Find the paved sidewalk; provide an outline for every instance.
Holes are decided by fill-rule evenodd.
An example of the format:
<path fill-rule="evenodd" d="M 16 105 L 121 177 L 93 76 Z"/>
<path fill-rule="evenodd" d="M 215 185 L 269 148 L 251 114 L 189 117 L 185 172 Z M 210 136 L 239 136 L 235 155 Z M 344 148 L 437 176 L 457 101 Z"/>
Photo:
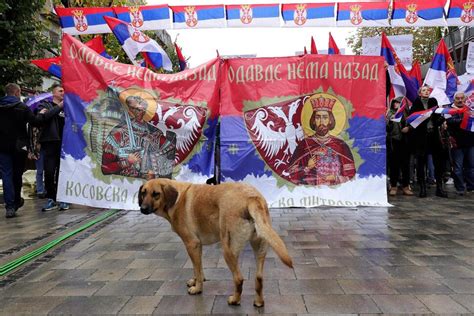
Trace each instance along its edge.
<path fill-rule="evenodd" d="M 70 314 L 79 315 L 102 314 L 256 314 L 264 313 L 295 314 L 456 313 L 474 314 L 474 194 L 446 199 L 437 198 L 432 196 L 425 199 L 400 196 L 391 199 L 394 208 L 357 208 L 272 209 L 271 213 L 274 227 L 283 238 L 294 261 L 294 269 L 287 268 L 271 253 L 267 256 L 264 281 L 265 307 L 258 309 L 252 306 L 253 299 L 255 267 L 253 254 L 248 246 L 241 256 L 241 269 L 245 278 L 243 299 L 240 306 L 228 306 L 226 300 L 233 290 L 232 277 L 223 259 L 219 245 L 204 247 L 204 263 L 206 279 L 203 295 L 188 296 L 185 281 L 192 276 L 192 266 L 181 241 L 171 230 L 169 224 L 157 216 L 145 216 L 133 211 L 119 214 L 101 227 L 95 227 L 56 250 L 48 258 L 36 263 L 37 267 L 11 284 L 0 287 L 0 315 L 29 314 Z M 38 239 L 37 243 L 41 243 L 41 235 L 61 233 L 61 225 L 86 221 L 99 212 L 76 206 L 65 212 L 40 213 L 37 200 L 29 201 L 19 217 L 12 220 L 0 219 L 0 249 L 4 251 L 19 243 L 26 243 L 29 237 Z M 5 254 L 0 259 L 6 260 L 10 254 Z"/>

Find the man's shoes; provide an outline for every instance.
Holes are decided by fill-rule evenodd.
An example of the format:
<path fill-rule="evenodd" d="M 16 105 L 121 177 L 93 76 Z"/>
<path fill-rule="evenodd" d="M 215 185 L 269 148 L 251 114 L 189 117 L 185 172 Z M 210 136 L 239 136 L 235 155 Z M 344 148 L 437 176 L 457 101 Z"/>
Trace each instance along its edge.
<path fill-rule="evenodd" d="M 68 210 L 70 207 L 70 205 L 68 203 L 64 202 L 60 202 L 59 205 L 59 209 L 60 211 L 64 210 Z"/>
<path fill-rule="evenodd" d="M 439 197 L 446 198 L 448 197 L 448 195 L 446 191 L 440 186 L 437 186 L 435 195 Z"/>
<path fill-rule="evenodd" d="M 54 210 L 58 210 L 59 209 L 58 205 L 54 200 L 50 199 L 49 198 L 46 204 L 42 209 L 43 212 L 48 211 Z"/>
<path fill-rule="evenodd" d="M 12 218 L 16 217 L 16 212 L 14 208 L 8 208 L 7 210 L 6 208 L 6 213 L 5 217 L 8 218 Z"/>
<path fill-rule="evenodd" d="M 465 192 L 464 194 L 464 191 L 456 191 L 456 195 L 460 196 L 464 196 Z"/>
<path fill-rule="evenodd" d="M 396 196 L 397 192 L 397 187 L 395 186 L 396 187 L 392 187 L 389 192 L 389 195 L 392 196 Z"/>
<path fill-rule="evenodd" d="M 37 193 L 37 197 L 40 199 L 44 199 L 46 197 L 46 193 L 44 192 L 40 192 L 42 193 Z"/>
<path fill-rule="evenodd" d="M 20 198 L 20 201 L 17 203 L 16 203 L 15 207 L 15 211 L 22 207 L 23 206 L 25 201 L 24 198 Z"/>
<path fill-rule="evenodd" d="M 403 195 L 412 196 L 414 195 L 413 191 L 411 190 L 409 186 L 408 186 L 406 187 L 405 187 L 402 189 Z"/>

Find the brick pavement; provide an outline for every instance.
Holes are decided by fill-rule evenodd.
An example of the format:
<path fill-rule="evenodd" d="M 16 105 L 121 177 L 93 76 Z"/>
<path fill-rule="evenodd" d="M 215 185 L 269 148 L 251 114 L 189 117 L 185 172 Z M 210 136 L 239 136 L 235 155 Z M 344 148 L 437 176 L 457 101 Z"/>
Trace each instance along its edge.
<path fill-rule="evenodd" d="M 290 314 L 461 313 L 474 314 L 474 194 L 466 196 L 441 199 L 432 196 L 426 199 L 400 196 L 390 200 L 396 206 L 392 208 L 357 208 L 271 209 L 273 225 L 284 240 L 294 261 L 294 269 L 287 268 L 270 252 L 266 259 L 264 281 L 265 307 L 258 309 L 252 306 L 255 269 L 253 254 L 248 246 L 241 255 L 241 267 L 245 282 L 241 306 L 228 306 L 226 300 L 233 290 L 231 274 L 227 268 L 218 245 L 204 247 L 204 263 L 206 280 L 203 295 L 188 296 L 185 281 L 192 276 L 192 266 L 181 241 L 170 229 L 169 223 L 155 216 L 144 216 L 137 212 L 128 212 L 101 228 L 63 246 L 23 277 L 8 285 L 0 287 L 0 314 L 81 314 L 257 314 L 261 313 Z M 6 251 L 16 245 L 22 245 L 35 238 L 40 242 L 44 235 L 62 233 L 61 227 L 86 220 L 99 212 L 76 206 L 65 212 L 40 213 L 38 200 L 28 201 L 20 217 L 8 221 L 2 217 L 0 221 L 0 248 L 3 262 L 11 255 Z"/>

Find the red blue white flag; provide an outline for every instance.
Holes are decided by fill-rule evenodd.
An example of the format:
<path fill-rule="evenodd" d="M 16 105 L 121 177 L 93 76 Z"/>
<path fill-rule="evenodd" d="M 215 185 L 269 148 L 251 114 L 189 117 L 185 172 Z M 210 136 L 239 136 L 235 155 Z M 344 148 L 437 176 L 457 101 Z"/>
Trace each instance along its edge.
<path fill-rule="evenodd" d="M 136 55 L 141 52 L 147 63 L 148 63 L 157 69 L 162 68 L 169 71 L 172 71 L 172 64 L 170 58 L 160 45 L 154 40 L 150 38 L 139 30 L 135 28 L 130 24 L 115 18 L 105 17 L 107 23 L 122 47 L 134 65 L 138 65 L 136 59 Z"/>
<path fill-rule="evenodd" d="M 410 108 L 412 104 L 406 97 L 403 97 L 403 98 L 398 109 L 391 119 L 391 121 L 398 122 L 400 122 L 403 117 L 405 110 Z"/>
<path fill-rule="evenodd" d="M 48 72 L 52 75 L 58 78 L 61 78 L 61 58 L 59 57 L 52 57 L 54 58 L 39 59 L 35 60 L 31 60 L 31 64 L 32 63 L 41 69 Z"/>
<path fill-rule="evenodd" d="M 68 34 L 75 35 L 110 33 L 110 29 L 104 19 L 104 16 L 116 17 L 112 8 L 104 8 L 92 7 L 88 8 L 84 7 L 78 8 L 71 8 L 55 7 L 56 14 L 58 15 L 60 24 L 63 32 Z"/>
<path fill-rule="evenodd" d="M 337 26 L 389 26 L 388 17 L 389 2 L 385 1 L 386 2 L 360 2 L 342 3 L 338 3 Z"/>
<path fill-rule="evenodd" d="M 184 29 L 207 28 L 220 28 L 225 27 L 225 14 L 223 5 L 198 5 L 196 6 L 170 6 L 173 18 L 173 27 L 176 29 Z"/>
<path fill-rule="evenodd" d="M 417 91 L 422 84 L 422 76 L 420 63 L 418 61 L 414 61 L 412 64 L 412 67 L 410 71 L 409 70 L 409 75 L 412 80 L 415 84 Z"/>
<path fill-rule="evenodd" d="M 437 108 L 438 107 L 434 107 L 429 109 L 421 111 L 415 112 L 408 116 L 406 120 L 408 124 L 409 124 L 414 128 L 418 127 L 419 125 L 431 117 L 431 116 Z"/>
<path fill-rule="evenodd" d="M 337 45 L 330 32 L 329 31 L 329 36 L 328 53 L 330 55 L 339 55 L 340 53 L 339 49 Z"/>
<path fill-rule="evenodd" d="M 168 5 L 151 5 L 149 6 L 138 6 L 118 7 L 114 7 L 113 9 L 118 19 L 130 23 L 134 27 L 141 30 L 149 30 L 170 29 L 170 18 L 169 9 Z"/>
<path fill-rule="evenodd" d="M 227 27 L 279 27 L 280 25 L 279 4 L 243 4 L 239 5 L 225 5 L 226 11 Z"/>
<path fill-rule="evenodd" d="M 98 53 L 102 56 L 109 59 L 113 59 L 112 58 L 106 51 L 105 47 L 103 43 L 103 40 L 101 36 L 96 36 L 91 40 L 85 43 L 86 45 Z"/>
<path fill-rule="evenodd" d="M 181 71 L 185 70 L 187 68 L 187 64 L 186 60 L 183 55 L 180 48 L 179 47 L 175 41 L 174 46 L 175 44 L 176 53 L 178 58 L 180 70 Z"/>
<path fill-rule="evenodd" d="M 445 26 L 446 22 L 444 18 L 444 6 L 447 0 L 394 0 L 393 5 L 391 25 L 394 26 Z"/>
<path fill-rule="evenodd" d="M 454 95 L 457 90 L 458 78 L 454 66 L 454 64 L 447 47 L 443 39 L 441 39 L 432 61 L 430 68 L 429 68 L 424 81 L 424 85 L 430 86 L 433 90 L 430 96 L 437 99 L 439 105 L 443 105 L 450 104 L 453 100 Z"/>
<path fill-rule="evenodd" d="M 471 0 L 451 0 L 448 12 L 446 21 L 448 26 L 473 26 L 474 14 L 474 2 Z"/>
<path fill-rule="evenodd" d="M 311 50 L 311 54 L 318 54 L 317 48 L 314 40 L 313 36 L 311 36 L 311 46 L 310 44 Z"/>
<path fill-rule="evenodd" d="M 301 3 L 297 4 L 282 4 L 282 14 L 283 22 L 285 27 L 297 27 L 320 26 L 334 26 L 335 12 L 335 3 Z"/>

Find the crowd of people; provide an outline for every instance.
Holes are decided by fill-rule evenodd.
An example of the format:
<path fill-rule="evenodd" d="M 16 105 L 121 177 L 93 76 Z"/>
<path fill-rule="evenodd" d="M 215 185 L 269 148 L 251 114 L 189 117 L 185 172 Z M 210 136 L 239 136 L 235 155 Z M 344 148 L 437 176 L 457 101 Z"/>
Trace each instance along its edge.
<path fill-rule="evenodd" d="M 430 98 L 431 90 L 430 86 L 422 86 L 419 90 L 417 98 L 410 107 L 405 107 L 400 121 L 394 120 L 395 114 L 401 105 L 402 97 L 396 98 L 391 101 L 386 117 L 387 125 L 387 164 L 389 179 L 389 195 L 394 196 L 400 191 L 405 195 L 412 196 L 413 170 L 416 170 L 416 179 L 419 189 L 418 196 L 422 198 L 427 196 L 427 184 L 436 183 L 435 195 L 444 198 L 448 197 L 445 187 L 446 178 L 452 177 L 457 195 L 461 196 L 474 191 L 474 133 L 460 128 L 464 114 L 460 111 L 448 117 L 434 112 L 430 117 L 415 128 L 408 124 L 406 118 L 413 113 L 439 107 L 436 98 Z M 467 106 L 465 103 L 466 97 L 464 92 L 457 92 L 454 96 L 454 101 L 449 107 L 453 109 L 460 110 Z"/>
<path fill-rule="evenodd" d="M 0 172 L 2 180 L 4 201 L 6 211 L 5 216 L 9 218 L 15 217 L 24 203 L 21 193 L 26 160 L 28 156 L 36 160 L 38 174 L 37 179 L 37 187 L 42 191 L 39 197 L 46 197 L 47 201 L 41 211 L 64 210 L 69 209 L 69 204 L 56 202 L 56 196 L 58 181 L 62 138 L 64 123 L 64 115 L 63 106 L 64 90 L 61 85 L 55 83 L 52 87 L 53 101 L 43 101 L 34 112 L 20 100 L 21 90 L 19 85 L 10 83 L 5 86 L 6 96 L 0 98 L 0 147 Z M 37 128 L 37 143 L 31 143 L 35 137 L 31 137 L 33 127 Z M 44 189 L 42 174 L 44 169 Z"/>

